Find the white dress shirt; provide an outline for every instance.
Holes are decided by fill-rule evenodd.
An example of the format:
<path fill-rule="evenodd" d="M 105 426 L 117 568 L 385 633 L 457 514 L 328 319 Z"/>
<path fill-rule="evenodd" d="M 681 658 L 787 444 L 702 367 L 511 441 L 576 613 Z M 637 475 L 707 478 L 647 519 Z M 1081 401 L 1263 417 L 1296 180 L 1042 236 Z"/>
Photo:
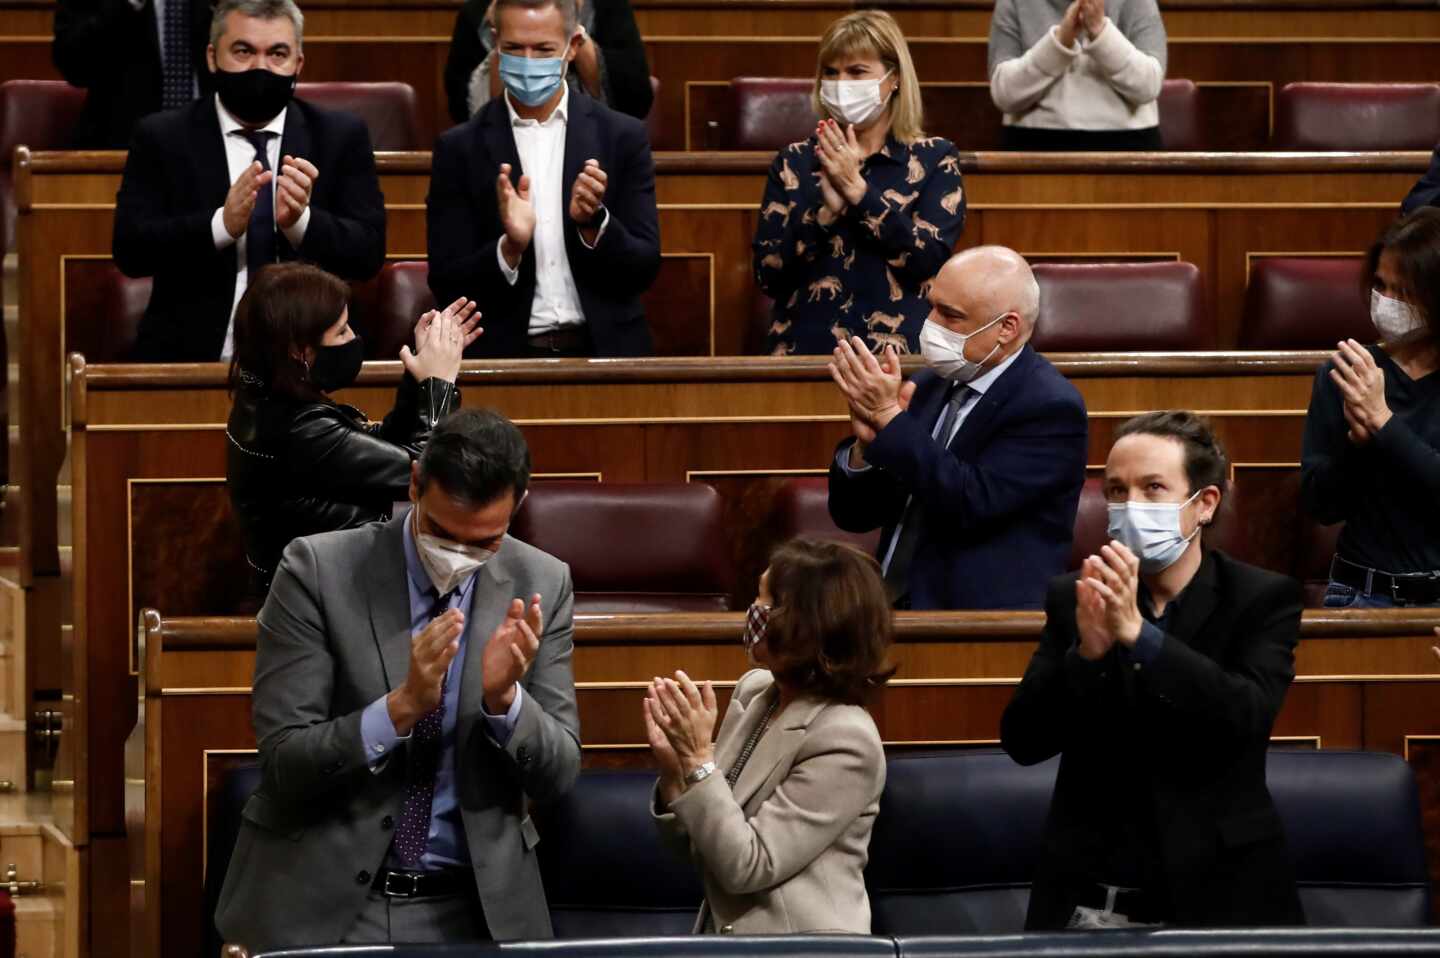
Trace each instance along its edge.
<path fill-rule="evenodd" d="M 231 312 L 220 360 L 228 362 L 233 355 L 234 319 L 235 309 L 248 286 L 248 278 L 245 233 L 237 238 L 231 236 L 224 223 L 224 209 L 223 204 L 212 216 L 212 236 L 217 251 L 233 245 L 235 252 L 236 279 Z M 234 183 L 255 160 L 255 148 L 242 134 L 246 128 L 222 106 L 217 95 L 215 102 L 226 153 L 230 182 Z M 267 142 L 267 161 L 270 169 L 276 173 L 278 179 L 273 183 L 274 197 L 278 202 L 279 193 L 278 176 L 285 119 L 288 112 L 287 107 L 259 130 L 275 133 Z M 295 223 L 282 232 L 292 248 L 298 250 L 304 238 L 311 214 L 308 205 Z"/>
<path fill-rule="evenodd" d="M 571 269 L 565 242 L 568 197 L 563 188 L 569 93 L 568 85 L 562 85 L 562 95 L 559 103 L 545 121 L 521 118 L 514 110 L 508 91 L 504 97 L 523 174 L 529 178 L 531 199 L 537 219 L 531 242 L 536 258 L 536 284 L 527 334 L 533 336 L 583 324 L 585 319 Z M 506 262 L 501 246 L 497 243 L 497 256 L 501 271 L 510 285 L 517 283 L 519 270 Z M 609 220 L 609 210 L 605 210 L 595 243 L 599 243 Z M 589 248 L 593 248 L 581 235 L 581 241 Z"/>

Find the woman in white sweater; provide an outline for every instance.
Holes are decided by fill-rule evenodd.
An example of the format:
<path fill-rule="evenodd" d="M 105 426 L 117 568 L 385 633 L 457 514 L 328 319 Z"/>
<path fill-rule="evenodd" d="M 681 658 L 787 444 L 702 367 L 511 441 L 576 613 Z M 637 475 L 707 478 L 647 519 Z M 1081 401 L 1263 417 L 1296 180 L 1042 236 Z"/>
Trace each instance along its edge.
<path fill-rule="evenodd" d="M 1162 150 L 1157 102 L 1166 70 L 1166 32 L 1155 0 L 1067 0 L 1031 0 L 997 0 L 989 34 L 989 70 L 992 99 L 1004 115 L 1004 147 L 1019 150 Z"/>

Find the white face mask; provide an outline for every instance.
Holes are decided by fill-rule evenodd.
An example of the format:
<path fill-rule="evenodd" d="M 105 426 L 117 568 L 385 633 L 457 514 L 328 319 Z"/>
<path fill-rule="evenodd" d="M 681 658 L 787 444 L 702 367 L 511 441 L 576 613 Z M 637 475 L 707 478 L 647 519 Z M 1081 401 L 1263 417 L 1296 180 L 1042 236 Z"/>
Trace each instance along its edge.
<path fill-rule="evenodd" d="M 881 78 L 860 80 L 822 80 L 820 84 L 820 97 L 822 104 L 835 120 L 844 124 L 853 124 L 858 130 L 865 127 L 878 117 L 885 107 L 885 101 L 880 93 L 883 81 L 890 76 L 891 71 L 887 71 Z"/>
<path fill-rule="evenodd" d="M 1403 339 L 1411 333 L 1425 326 L 1425 322 L 1419 311 L 1409 304 L 1372 289 L 1371 294 L 1370 312 L 1372 323 L 1384 341 L 1393 342 Z"/>
<path fill-rule="evenodd" d="M 954 382 L 967 383 L 979 375 L 983 366 L 1000 348 L 999 341 L 982 360 L 975 362 L 968 360 L 964 354 L 968 340 L 1004 319 L 1007 312 L 969 334 L 961 334 L 928 320 L 923 325 L 919 338 L 922 354 L 928 365 L 940 375 Z"/>
<path fill-rule="evenodd" d="M 416 548 L 421 563 L 439 595 L 444 596 L 455 590 L 495 555 L 496 551 L 465 545 L 443 538 L 420 532 L 416 507 L 412 507 Z"/>
<path fill-rule="evenodd" d="M 1180 511 L 1200 494 L 1198 490 L 1182 503 L 1152 503 L 1131 501 L 1108 504 L 1108 535 L 1123 544 L 1138 556 L 1140 563 L 1140 570 L 1145 573 L 1157 573 L 1171 566 L 1179 559 L 1201 528 L 1198 524 L 1191 536 L 1183 536 L 1181 529 Z"/>

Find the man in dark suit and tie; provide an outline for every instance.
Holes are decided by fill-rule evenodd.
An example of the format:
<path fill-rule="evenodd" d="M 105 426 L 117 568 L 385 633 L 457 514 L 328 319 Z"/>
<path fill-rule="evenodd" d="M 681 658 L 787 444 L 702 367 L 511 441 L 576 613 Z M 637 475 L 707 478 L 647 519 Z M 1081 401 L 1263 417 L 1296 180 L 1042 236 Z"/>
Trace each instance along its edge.
<path fill-rule="evenodd" d="M 1220 508 L 1228 471 L 1226 456 L 1205 420 L 1187 411 L 1142 414 L 1121 426 L 1105 467 L 1110 543 L 1049 586 L 1044 634 L 1001 722 L 1002 747 L 1023 766 L 1062 756 L 1025 926 L 1030 929 L 1099 929 L 1154 925 L 1246 927 L 1305 923 L 1280 819 L 1266 785 L 1266 757 L 1271 731 L 1292 680 L 1301 618 L 1300 583 L 1204 548 L 1201 536 Z"/>
<path fill-rule="evenodd" d="M 653 163 L 644 124 L 569 88 L 563 78 L 580 44 L 575 0 L 494 0 L 500 75 L 506 90 L 466 123 L 442 134 L 434 149 L 428 207 L 429 286 L 443 302 L 462 294 L 483 304 L 487 334 L 472 347 L 474 354 L 493 357 L 642 356 L 653 350 L 640 299 L 658 273 L 660 254 Z"/>
<path fill-rule="evenodd" d="M 115 264 L 128 276 L 154 276 L 152 297 L 141 325 L 133 359 L 160 362 L 211 362 L 231 358 L 234 311 L 252 275 L 267 263 L 304 259 L 351 281 L 375 276 L 384 260 L 385 214 L 368 133 L 361 119 L 291 99 L 303 62 L 303 17 L 292 0 L 221 0 L 215 10 L 207 57 L 217 95 L 144 119 L 136 130 L 117 199 L 113 244 Z"/>
<path fill-rule="evenodd" d="M 86 101 L 70 144 L 75 149 L 124 149 L 130 141 L 136 124 L 143 117 L 161 110 L 176 109 L 211 91 L 208 74 L 204 67 L 214 0 L 56 0 L 52 59 L 67 83 L 87 90 Z"/>
<path fill-rule="evenodd" d="M 1039 313 L 1039 289 L 1027 262 L 1012 250 L 994 246 L 969 249 L 953 256 L 935 277 L 930 294 L 932 309 L 919 338 L 928 367 L 902 386 L 898 356 L 890 349 L 877 359 L 858 338 L 838 343 L 830 371 L 849 403 L 854 436 L 841 442 L 829 472 L 829 510 L 838 527 L 857 533 L 883 528 L 878 557 L 898 609 L 1038 609 L 1048 580 L 1065 569 L 1086 462 L 1088 417 L 1080 393 L 1028 345 Z"/>

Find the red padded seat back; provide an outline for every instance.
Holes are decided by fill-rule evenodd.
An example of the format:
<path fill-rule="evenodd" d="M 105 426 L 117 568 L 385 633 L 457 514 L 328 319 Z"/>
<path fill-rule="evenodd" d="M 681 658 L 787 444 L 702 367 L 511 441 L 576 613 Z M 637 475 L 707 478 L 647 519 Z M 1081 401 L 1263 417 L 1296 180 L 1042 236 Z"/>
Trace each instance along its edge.
<path fill-rule="evenodd" d="M 811 98 L 814 80 L 807 78 L 742 77 L 730 80 L 734 107 L 735 127 L 731 146 L 737 150 L 774 152 L 792 143 L 806 139 L 814 133 L 817 123 Z"/>
<path fill-rule="evenodd" d="M 83 354 L 89 363 L 126 362 L 133 353 L 139 326 L 150 299 L 152 284 L 151 278 L 133 278 L 125 276 L 112 263 L 87 264 L 84 275 L 69 278 L 65 285 L 65 350 Z"/>
<path fill-rule="evenodd" d="M 1194 151 L 1204 149 L 1198 89 L 1193 81 L 1186 79 L 1165 79 L 1158 101 L 1161 131 L 1164 148 L 1169 151 Z"/>
<path fill-rule="evenodd" d="M 1040 316 L 1032 342 L 1037 350 L 1053 352 L 1202 350 L 1215 348 L 1216 334 L 1212 318 L 1206 313 L 1199 271 L 1193 264 L 1181 262 L 1145 263 L 1039 264 L 1033 268 L 1041 290 Z"/>
<path fill-rule="evenodd" d="M 348 112 L 359 116 L 367 125 L 374 151 L 414 151 L 427 148 L 428 144 L 421 144 L 416 93 L 410 85 L 402 82 L 335 82 L 299 83 L 296 96 L 323 108 Z"/>
<path fill-rule="evenodd" d="M 1262 257 L 1252 260 L 1239 339 L 1242 349 L 1333 349 L 1341 338 L 1354 338 L 1364 343 L 1379 339 L 1369 317 L 1369 305 L 1362 288 L 1363 259 L 1356 257 Z"/>
<path fill-rule="evenodd" d="M 512 535 L 569 563 L 573 579 L 577 612 L 672 612 L 727 611 L 732 582 L 732 561 L 724 529 L 722 500 L 714 487 L 701 483 L 618 483 L 542 480 L 534 484 L 512 527 Z"/>
<path fill-rule="evenodd" d="M 835 526 L 828 509 L 828 480 L 823 477 L 804 477 L 787 480 L 778 491 L 775 501 L 775 516 L 773 526 L 777 544 L 796 537 L 803 537 L 841 542 L 854 546 L 870 555 L 876 555 L 880 534 L 878 529 L 868 533 L 849 533 Z"/>
<path fill-rule="evenodd" d="M 1274 147 L 1278 150 L 1303 151 L 1355 151 L 1432 150 L 1440 139 L 1440 83 L 1311 83 L 1291 83 L 1282 88 L 1277 96 Z"/>
<path fill-rule="evenodd" d="M 1103 476 L 1087 476 L 1083 484 L 1075 521 L 1070 557 L 1067 569 L 1071 571 L 1078 570 L 1085 558 L 1097 553 L 1099 549 L 1109 541 L 1108 530 L 1108 511 L 1103 489 Z"/>
<path fill-rule="evenodd" d="M 84 104 L 85 91 L 58 80 L 15 79 L 0 83 L 0 257 L 12 247 L 14 242 L 13 159 L 16 146 L 25 145 L 33 151 L 66 149 L 71 145 L 73 132 Z"/>
<path fill-rule="evenodd" d="M 353 285 L 350 307 L 350 322 L 364 339 L 366 359 L 397 360 L 402 346 L 413 343 L 413 332 L 416 322 L 422 313 L 434 308 L 434 297 L 428 285 L 428 262 L 423 260 L 387 261 L 376 278 Z"/>

